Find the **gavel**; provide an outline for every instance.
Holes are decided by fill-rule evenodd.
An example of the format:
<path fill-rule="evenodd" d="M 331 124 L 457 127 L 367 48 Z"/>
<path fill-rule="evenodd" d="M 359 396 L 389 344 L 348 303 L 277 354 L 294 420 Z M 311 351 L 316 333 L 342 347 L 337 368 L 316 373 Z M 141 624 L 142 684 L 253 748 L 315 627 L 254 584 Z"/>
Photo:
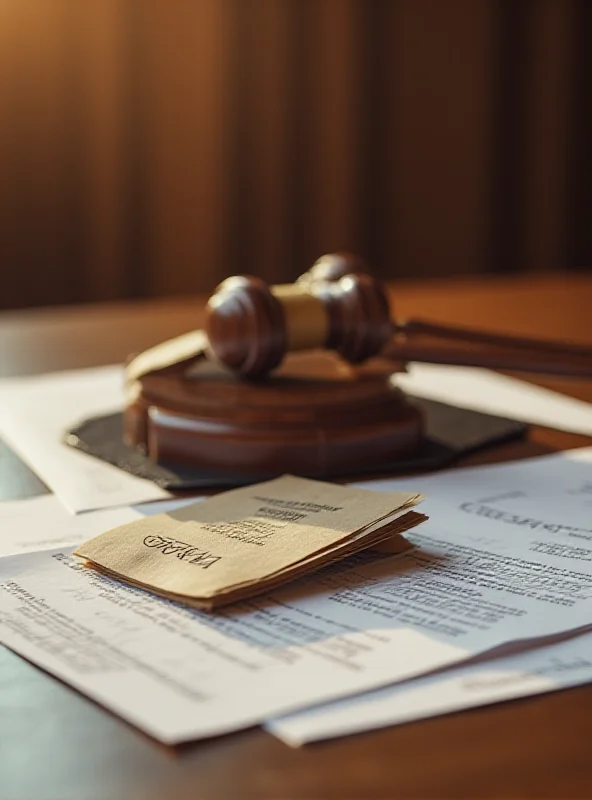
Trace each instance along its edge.
<path fill-rule="evenodd" d="M 322 347 L 336 352 L 350 364 L 359 364 L 376 355 L 398 362 L 417 361 L 533 372 L 585 378 L 592 377 L 592 348 L 579 344 L 509 336 L 414 319 L 399 322 L 391 318 L 387 293 L 381 282 L 368 273 L 365 263 L 357 256 L 345 252 L 322 256 L 295 284 L 272 286 L 253 276 L 240 276 L 229 278 L 220 284 L 207 304 L 205 330 L 208 342 L 207 355 L 247 379 L 259 379 L 274 371 L 288 352 Z"/>
<path fill-rule="evenodd" d="M 158 463 L 185 463 L 214 474 L 250 478 L 289 473 L 319 476 L 339 474 L 348 463 L 361 470 L 383 464 L 396 464 L 418 451 L 424 438 L 425 414 L 398 386 L 393 374 L 414 361 L 482 367 L 592 378 L 592 348 L 582 345 L 515 337 L 415 319 L 393 320 L 386 290 L 358 257 L 344 253 L 323 256 L 291 286 L 269 286 L 258 277 L 236 276 L 221 283 L 207 304 L 205 330 L 193 330 L 133 355 L 125 366 L 124 440 Z M 277 375 L 265 380 L 289 353 L 320 348 L 332 351 L 354 366 L 378 356 L 369 369 L 343 369 L 338 359 L 310 357 L 292 359 Z M 321 361 L 323 373 L 315 371 Z"/>

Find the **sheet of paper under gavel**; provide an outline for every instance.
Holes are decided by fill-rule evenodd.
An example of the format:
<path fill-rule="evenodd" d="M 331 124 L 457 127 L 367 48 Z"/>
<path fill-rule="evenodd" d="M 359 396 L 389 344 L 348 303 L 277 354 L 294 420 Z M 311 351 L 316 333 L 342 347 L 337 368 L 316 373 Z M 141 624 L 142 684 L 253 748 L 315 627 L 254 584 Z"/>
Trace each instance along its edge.
<path fill-rule="evenodd" d="M 592 377 L 592 348 L 581 345 L 507 336 L 413 319 L 401 322 L 391 319 L 386 291 L 380 282 L 365 271 L 362 260 L 347 254 L 336 254 L 323 257 L 293 285 L 268 286 L 259 278 L 243 276 L 229 278 L 220 285 L 208 302 L 205 328 L 210 356 L 246 378 L 261 378 L 276 368 L 288 352 L 313 348 L 325 348 L 336 352 L 349 363 L 357 364 L 377 355 L 399 362 L 414 361 L 495 368 L 579 377 Z"/>

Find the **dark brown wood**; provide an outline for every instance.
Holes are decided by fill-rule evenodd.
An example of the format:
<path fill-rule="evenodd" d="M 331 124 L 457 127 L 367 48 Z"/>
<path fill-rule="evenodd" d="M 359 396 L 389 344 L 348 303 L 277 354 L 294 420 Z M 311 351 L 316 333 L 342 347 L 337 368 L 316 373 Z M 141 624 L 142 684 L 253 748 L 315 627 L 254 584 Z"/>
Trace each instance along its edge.
<path fill-rule="evenodd" d="M 321 280 L 312 272 L 307 281 L 286 287 L 268 287 L 261 279 L 250 276 L 238 276 L 226 279 L 217 289 L 207 303 L 205 329 L 209 340 L 211 354 L 222 364 L 248 378 L 257 378 L 269 373 L 277 366 L 288 351 L 302 348 L 301 339 L 304 332 L 307 347 L 324 347 L 334 350 L 351 363 L 359 363 L 377 354 L 386 343 L 392 332 L 387 295 L 382 283 L 368 274 L 354 273 L 333 279 L 354 260 L 329 256 L 329 267 L 326 272 L 332 280 Z M 289 309 L 299 303 L 301 310 L 291 326 Z M 318 324 L 313 323 L 311 313 L 315 315 Z"/>
<path fill-rule="evenodd" d="M 399 362 L 418 362 L 453 365 L 482 367 L 523 372 L 587 378 L 592 378 L 592 350 L 589 355 L 571 354 L 567 352 L 560 352 L 557 342 L 551 342 L 551 352 L 545 352 L 540 341 L 535 348 L 507 346 L 482 346 L 477 343 L 460 345 L 454 341 L 440 340 L 429 337 L 405 337 L 400 340 L 395 340 L 388 348 L 388 356 Z"/>
<path fill-rule="evenodd" d="M 30 14 L 23 0 L 3 0 L 0 33 L 0 261 L 5 266 L 0 307 L 162 294 L 208 292 L 225 276 L 244 270 L 276 283 L 293 280 L 318 253 L 336 247 L 359 248 L 369 256 L 383 277 L 456 274 L 523 267 L 537 270 L 589 264 L 590 152 L 588 85 L 587 0 L 543 0 L 539 2 L 410 0 L 321 0 L 317 2 L 218 0 L 183 1 L 172 15 L 168 3 L 53 0 Z"/>
<path fill-rule="evenodd" d="M 191 376 L 151 373 L 140 379 L 138 397 L 125 409 L 124 426 L 127 443 L 140 446 L 154 461 L 164 463 L 186 463 L 209 472 L 263 478 L 289 473 L 323 478 L 342 473 L 345 464 L 354 464 L 361 471 L 375 464 L 390 463 L 413 452 L 420 442 L 423 425 L 421 412 L 393 385 L 391 369 L 386 365 L 381 370 L 350 367 L 328 352 L 292 354 L 277 372 L 258 382 L 245 381 L 231 372 L 205 360 L 192 369 Z"/>
<path fill-rule="evenodd" d="M 281 304 L 262 280 L 251 276 L 235 276 L 227 279 L 219 285 L 207 304 L 205 328 L 208 335 L 210 351 L 216 360 L 246 377 L 256 377 L 274 370 L 284 356 L 287 348 L 287 332 Z"/>
<path fill-rule="evenodd" d="M 158 745 L 75 692 L 8 651 L 0 649 L 0 796 L 8 798 L 70 798 L 94 800 L 104 797 L 183 800 L 191 798 L 289 798 L 357 800 L 361 798 L 587 798 L 592 795 L 592 762 L 590 758 L 592 687 L 584 687 L 455 714 L 292 751 L 258 729 L 174 750 Z M 0 374 L 5 376 L 123 361 L 130 351 L 138 351 L 202 323 L 194 299 L 0 315 Z M 476 325 L 515 335 L 550 335 L 591 344 L 592 278 L 561 275 L 510 279 L 464 279 L 442 282 L 401 283 L 393 287 L 399 313 L 408 317 L 420 307 L 428 317 L 446 324 Z M 463 460 L 463 465 L 499 461 L 592 444 L 592 439 L 534 427 L 527 440 L 497 447 Z M 592 382 L 537 377 L 537 383 L 592 402 Z M 12 484 L 0 482 L 0 495 L 5 499 L 34 489 L 34 480 L 26 470 L 11 472 Z"/>
<path fill-rule="evenodd" d="M 323 347 L 338 352 L 348 363 L 359 364 L 379 354 L 400 363 L 411 361 L 484 367 L 580 377 L 592 378 L 592 348 L 582 344 L 497 334 L 486 330 L 448 325 L 412 318 L 402 323 L 391 321 L 386 291 L 382 283 L 370 275 L 362 272 L 364 261 L 348 252 L 324 255 L 292 286 L 268 288 L 261 279 L 245 276 L 229 278 L 220 285 L 208 303 L 205 328 L 210 342 L 210 353 L 222 364 L 246 377 L 257 378 L 268 374 L 277 367 L 287 352 L 308 347 Z M 297 301 L 301 311 L 289 322 L 289 308 Z"/>
<path fill-rule="evenodd" d="M 370 270 L 366 262 L 359 255 L 344 251 L 326 254 L 320 257 L 307 272 L 298 278 L 298 283 L 310 284 L 316 282 L 334 282 L 347 275 L 356 274 L 369 274 Z"/>
<path fill-rule="evenodd" d="M 520 349 L 526 349 L 546 354 L 572 355 L 592 358 L 592 347 L 572 342 L 556 341 L 540 338 L 516 337 L 491 333 L 475 328 L 447 325 L 414 318 L 398 326 L 399 330 L 407 336 L 426 335 L 453 341 L 460 341 L 475 344 L 482 344 Z"/>
<path fill-rule="evenodd" d="M 389 306 L 385 287 L 378 280 L 367 274 L 356 273 L 344 276 L 334 283 L 313 284 L 311 292 L 324 303 L 329 319 L 329 333 L 325 346 L 336 351 L 347 361 L 354 364 L 361 363 L 379 353 L 391 336 L 393 327 L 389 315 Z"/>

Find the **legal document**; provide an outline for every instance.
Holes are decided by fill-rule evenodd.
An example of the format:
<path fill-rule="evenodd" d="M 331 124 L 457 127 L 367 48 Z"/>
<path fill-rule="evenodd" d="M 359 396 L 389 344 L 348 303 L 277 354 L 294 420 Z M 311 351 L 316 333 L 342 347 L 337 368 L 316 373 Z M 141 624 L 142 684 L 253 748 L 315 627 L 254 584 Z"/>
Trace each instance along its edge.
<path fill-rule="evenodd" d="M 420 676 L 506 645 L 546 644 L 564 633 L 586 632 L 592 621 L 592 532 L 590 524 L 590 452 L 570 458 L 569 454 L 479 470 L 480 480 L 470 478 L 474 471 L 455 471 L 412 483 L 421 492 L 429 479 L 433 485 L 425 504 L 431 519 L 406 535 L 416 548 L 399 556 L 365 552 L 265 596 L 214 613 L 194 610 L 117 582 L 78 563 L 67 548 L 0 558 L 0 641 L 156 737 L 170 743 L 224 733 L 305 708 Z M 436 490 L 436 477 L 442 478 L 442 490 Z"/>
<path fill-rule="evenodd" d="M 72 513 L 146 502 L 170 497 L 170 493 L 148 480 L 139 478 L 65 444 L 63 435 L 75 424 L 91 417 L 114 412 L 123 409 L 123 368 L 110 366 L 95 369 L 77 370 L 31 377 L 0 380 L 0 435 L 37 474 Z"/>
<path fill-rule="evenodd" d="M 411 363 L 408 372 L 397 375 L 396 383 L 403 390 L 417 396 L 485 413 L 574 433 L 592 435 L 592 404 L 513 378 L 481 368 Z"/>
<path fill-rule="evenodd" d="M 507 656 L 455 667 L 438 674 L 427 676 L 345 700 L 307 710 L 267 722 L 265 728 L 290 746 L 300 746 L 307 743 L 390 726 L 523 697 L 536 695 L 592 682 L 592 634 L 584 634 L 574 638 Z"/>
<path fill-rule="evenodd" d="M 197 501 L 198 498 L 186 498 L 155 502 L 136 506 L 101 510 L 78 515 L 71 514 L 58 499 L 55 495 L 47 494 L 33 498 L 0 502 L 0 557 L 79 544 L 89 538 L 121 525 L 138 520 L 144 517 L 167 512 Z"/>
<path fill-rule="evenodd" d="M 48 551 L 0 559 L 0 641 L 163 742 L 173 743 L 226 733 L 256 724 L 270 717 L 423 672 L 426 664 L 440 666 L 465 657 L 465 649 L 404 626 L 390 628 L 370 620 L 353 619 L 342 606 L 333 607 L 320 585 L 266 599 L 253 600 L 214 614 L 191 609 L 117 582 L 80 564 L 68 551 Z"/>
<path fill-rule="evenodd" d="M 529 502 L 528 498 L 553 506 L 555 514 L 559 517 L 575 514 L 578 518 L 592 511 L 592 447 L 586 447 L 530 458 L 496 464 L 446 470 L 425 475 L 401 478 L 382 478 L 357 482 L 351 485 L 381 491 L 404 491 L 412 484 L 416 491 L 428 495 L 421 508 L 428 509 L 431 501 L 461 503 L 471 499 L 503 498 L 506 503 Z"/>
<path fill-rule="evenodd" d="M 382 727 L 519 697 L 551 691 L 592 681 L 592 635 L 586 634 L 564 641 L 479 663 L 452 667 L 441 673 L 287 716 L 267 723 L 268 730 L 290 745 L 296 746 L 313 741 Z M 515 532 L 525 528 L 543 531 L 548 538 L 540 547 L 557 552 L 570 552 L 577 560 L 590 558 L 589 545 L 579 545 L 592 542 L 592 447 L 508 464 L 447 472 L 421 478 L 413 484 L 429 493 L 434 503 L 451 500 L 477 523 L 484 518 L 495 519 Z M 376 481 L 371 486 L 377 490 L 382 486 L 391 490 L 407 481 Z M 483 529 L 475 538 L 485 542 L 488 536 Z"/>

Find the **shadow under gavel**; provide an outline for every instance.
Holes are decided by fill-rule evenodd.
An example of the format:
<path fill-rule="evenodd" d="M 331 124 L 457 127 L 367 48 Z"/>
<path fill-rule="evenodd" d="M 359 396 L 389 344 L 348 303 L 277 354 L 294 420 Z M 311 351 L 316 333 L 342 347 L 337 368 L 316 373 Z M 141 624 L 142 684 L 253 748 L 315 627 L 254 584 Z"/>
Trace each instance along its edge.
<path fill-rule="evenodd" d="M 391 318 L 386 290 L 379 280 L 370 275 L 361 259 L 345 252 L 324 256 L 293 285 L 269 286 L 259 278 L 247 276 L 231 277 L 220 284 L 208 302 L 205 329 L 210 357 L 246 378 L 262 378 L 276 368 L 288 352 L 317 348 L 333 350 L 349 363 L 356 364 L 378 355 L 396 362 L 411 361 L 482 367 L 584 378 L 592 378 L 592 348 L 579 344 L 504 335 L 415 319 L 399 322 Z"/>

